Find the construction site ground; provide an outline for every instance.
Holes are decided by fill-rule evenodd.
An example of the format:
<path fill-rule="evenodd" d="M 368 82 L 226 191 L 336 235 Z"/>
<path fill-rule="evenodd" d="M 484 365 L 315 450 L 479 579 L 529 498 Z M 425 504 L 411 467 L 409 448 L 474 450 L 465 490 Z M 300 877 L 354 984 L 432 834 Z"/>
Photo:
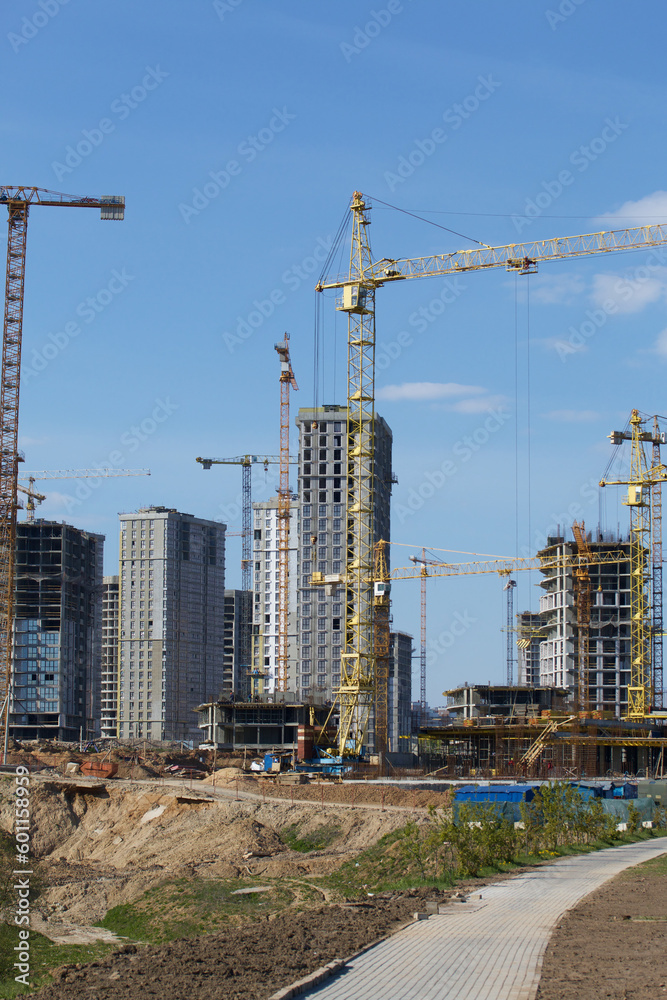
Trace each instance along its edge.
<path fill-rule="evenodd" d="M 263 998 L 336 957 L 344 957 L 407 922 L 425 900 L 443 901 L 466 886 L 411 889 L 410 884 L 368 896 L 359 885 L 349 894 L 336 875 L 385 835 L 404 827 L 408 821 L 426 822 L 428 805 L 447 806 L 450 793 L 419 788 L 323 782 L 288 786 L 244 772 L 239 760 L 203 780 L 172 778 L 149 764 L 133 765 L 135 780 L 118 777 L 108 781 L 58 775 L 63 759 L 38 762 L 50 768 L 31 777 L 33 850 L 39 861 L 37 878 L 40 892 L 32 907 L 35 983 L 47 983 L 37 995 L 46 998 L 169 996 L 174 999 Z M 0 943 L 0 996 L 22 996 L 2 962 L 9 953 L 13 928 L 5 926 Z M 0 776 L 0 829 L 11 830 L 13 812 L 12 776 Z M 44 974 L 46 969 L 57 969 L 51 981 Z"/>
<path fill-rule="evenodd" d="M 553 933 L 544 958 L 536 1000 L 656 1000 L 667 995 L 667 855 L 637 867 L 628 869 L 588 896 L 574 909 L 568 912 Z"/>

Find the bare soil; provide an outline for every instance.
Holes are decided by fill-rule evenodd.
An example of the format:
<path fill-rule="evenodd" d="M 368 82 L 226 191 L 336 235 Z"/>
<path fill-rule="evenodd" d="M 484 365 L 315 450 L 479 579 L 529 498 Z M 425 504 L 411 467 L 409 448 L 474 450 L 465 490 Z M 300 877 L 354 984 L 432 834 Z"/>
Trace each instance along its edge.
<path fill-rule="evenodd" d="M 656 1000 L 667 995 L 667 871 L 663 861 L 660 869 L 652 869 L 653 863 L 626 871 L 584 899 L 580 905 L 566 915 L 554 932 L 545 955 L 537 1000 Z"/>
<path fill-rule="evenodd" d="M 145 997 L 168 997 L 172 1000 L 265 1000 L 276 991 L 336 958 L 343 958 L 408 922 L 427 890 L 372 900 L 366 905 L 333 905 L 314 908 L 301 913 L 280 914 L 275 920 L 255 922 L 198 938 L 176 941 L 166 946 L 141 948 L 125 946 L 101 962 L 83 967 L 65 967 L 57 972 L 53 983 L 33 995 L 43 1000 L 138 1000 Z M 428 899 L 441 898 L 431 890 Z"/>
<path fill-rule="evenodd" d="M 144 785 L 34 777 L 31 785 L 32 851 L 42 862 L 45 883 L 36 908 L 57 935 L 63 930 L 57 924 L 89 925 L 101 920 L 110 908 L 136 900 L 148 889 L 169 877 L 206 878 L 298 878 L 329 874 L 347 860 L 406 822 L 406 812 L 357 807 L 343 810 L 319 809 L 314 803 L 249 800 L 213 797 L 202 781 L 192 789 L 150 782 Z M 0 777 L 0 828 L 11 830 L 14 809 L 11 778 Z M 326 847 L 306 854 L 290 849 L 283 839 L 283 832 L 291 829 L 298 838 L 316 837 L 324 830 Z M 243 790 L 256 788 L 251 778 Z"/>
<path fill-rule="evenodd" d="M 68 966 L 56 971 L 54 982 L 33 995 L 43 1000 L 127 1000 L 169 996 L 171 1000 L 265 1000 L 275 992 L 335 958 L 345 957 L 402 926 L 426 899 L 444 901 L 450 894 L 426 889 L 380 895 L 363 904 L 338 904 L 313 908 L 301 913 L 284 913 L 193 939 L 175 941 L 164 947 L 123 946 L 104 960 L 85 966 Z M 667 873 L 647 872 L 644 867 L 627 871 L 591 895 L 565 917 L 555 933 L 546 953 L 537 1000 L 653 1000 L 667 994 Z M 460 888 L 475 889 L 485 882 L 472 879 Z"/>
<path fill-rule="evenodd" d="M 355 805 L 372 805 L 410 809 L 424 809 L 431 805 L 446 808 L 451 804 L 451 791 L 445 790 L 418 788 L 393 784 L 373 784 L 365 782 L 312 781 L 304 785 L 293 785 L 243 772 L 237 768 L 229 767 L 215 772 L 215 786 L 235 788 L 238 781 L 239 791 L 260 794 L 264 798 L 281 798 L 296 802 L 301 801 Z M 212 774 L 200 784 L 204 786 L 213 785 L 213 776 Z"/>

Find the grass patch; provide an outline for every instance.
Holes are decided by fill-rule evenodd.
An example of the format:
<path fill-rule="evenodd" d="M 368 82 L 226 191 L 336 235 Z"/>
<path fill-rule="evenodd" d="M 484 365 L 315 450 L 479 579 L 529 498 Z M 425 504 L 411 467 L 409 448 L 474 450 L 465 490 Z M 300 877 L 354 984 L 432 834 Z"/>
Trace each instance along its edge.
<path fill-rule="evenodd" d="M 235 922 L 239 919 L 249 919 L 283 909 L 293 901 L 294 893 L 283 883 L 275 884 L 260 877 L 254 880 L 208 879 L 194 882 L 184 878 L 166 881 L 144 893 L 138 900 L 112 908 L 98 925 L 135 941 L 162 944 L 177 938 L 191 937 L 215 932 L 231 921 Z M 235 890 L 259 886 L 271 885 L 269 892 L 234 895 Z"/>
<path fill-rule="evenodd" d="M 39 934 L 31 932 L 29 941 L 30 945 L 30 975 L 31 983 L 35 988 L 44 985 L 50 980 L 50 971 L 63 965 L 78 963 L 84 964 L 99 960 L 118 948 L 118 945 L 102 943 L 94 945 L 58 945 Z M 32 990 L 15 981 L 14 977 L 18 971 L 13 966 L 16 954 L 13 950 L 18 943 L 18 928 L 12 925 L 0 923 L 0 996 L 8 1000 L 29 994 Z"/>
<path fill-rule="evenodd" d="M 326 824 L 313 831 L 308 832 L 300 836 L 299 824 L 292 824 L 281 831 L 280 835 L 283 842 L 293 850 L 304 853 L 321 850 L 331 845 L 340 835 L 340 828 L 334 824 Z"/>
<path fill-rule="evenodd" d="M 445 890 L 456 883 L 448 868 L 444 853 L 442 857 L 443 864 L 439 866 L 437 858 L 427 860 L 423 851 L 421 842 L 415 837 L 413 824 L 408 824 L 403 828 L 387 833 L 373 845 L 363 851 L 353 859 L 347 861 L 335 872 L 325 878 L 317 880 L 317 884 L 325 885 L 338 896 L 348 898 L 364 895 L 368 892 L 402 891 L 421 886 L 437 887 Z"/>
<path fill-rule="evenodd" d="M 463 875 L 456 870 L 450 853 L 443 847 L 440 853 L 420 836 L 414 825 L 409 824 L 403 828 L 387 834 L 352 860 L 346 861 L 337 871 L 315 883 L 326 887 L 339 897 L 352 898 L 385 891 L 404 891 L 411 888 L 430 887 L 444 890 L 454 886 L 469 875 Z M 475 877 L 488 878 L 500 874 L 511 873 L 518 868 L 532 866 L 564 857 L 575 856 L 664 836 L 667 831 L 657 830 L 642 830 L 635 833 L 618 833 L 614 839 L 594 841 L 588 844 L 559 845 L 553 849 L 543 849 L 534 854 L 519 850 L 511 860 L 500 860 L 480 866 Z M 657 874 L 667 874 L 667 856 L 642 865 Z"/>

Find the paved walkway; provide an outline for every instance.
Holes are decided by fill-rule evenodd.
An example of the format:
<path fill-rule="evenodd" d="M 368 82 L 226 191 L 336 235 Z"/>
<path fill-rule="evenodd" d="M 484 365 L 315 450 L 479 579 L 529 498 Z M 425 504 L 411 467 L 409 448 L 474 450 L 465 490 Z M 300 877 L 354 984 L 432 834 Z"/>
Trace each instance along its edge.
<path fill-rule="evenodd" d="M 551 865 L 487 887 L 466 903 L 448 903 L 441 914 L 413 924 L 352 960 L 341 973 L 301 995 L 319 1000 L 505 1000 L 533 1000 L 538 986 L 543 956 L 552 931 L 563 913 L 622 870 L 667 852 L 667 837 L 560 860 Z"/>

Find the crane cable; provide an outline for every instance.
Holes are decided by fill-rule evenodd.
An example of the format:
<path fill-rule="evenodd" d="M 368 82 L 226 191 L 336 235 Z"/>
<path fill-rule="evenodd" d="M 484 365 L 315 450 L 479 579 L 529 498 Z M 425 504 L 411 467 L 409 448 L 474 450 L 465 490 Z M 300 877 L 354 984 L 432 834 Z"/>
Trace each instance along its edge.
<path fill-rule="evenodd" d="M 483 247 L 488 247 L 489 245 L 474 238 L 458 232 L 452 229 L 439 224 L 407 210 L 385 202 L 373 196 L 369 196 L 373 202 L 376 202 L 386 207 L 402 213 L 457 236 Z"/>

